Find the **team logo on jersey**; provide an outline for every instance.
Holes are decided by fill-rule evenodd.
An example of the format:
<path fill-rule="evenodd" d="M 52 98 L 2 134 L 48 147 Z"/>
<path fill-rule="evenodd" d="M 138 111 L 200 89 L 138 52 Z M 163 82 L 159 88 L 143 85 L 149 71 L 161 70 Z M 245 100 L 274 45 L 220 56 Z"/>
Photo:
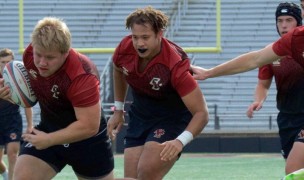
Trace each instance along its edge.
<path fill-rule="evenodd" d="M 17 137 L 16 133 L 11 133 L 10 135 L 10 139 L 13 140 L 15 140 Z"/>
<path fill-rule="evenodd" d="M 150 81 L 150 85 L 152 85 L 152 89 L 155 90 L 160 90 L 160 88 L 162 85 L 162 83 L 160 83 L 160 78 L 155 78 L 155 77 Z"/>
<path fill-rule="evenodd" d="M 279 59 L 275 61 L 271 64 L 274 66 L 280 66 L 281 59 Z"/>
<path fill-rule="evenodd" d="M 157 138 L 161 138 L 161 136 L 165 134 L 165 130 L 163 129 L 158 129 L 154 131 L 154 136 L 153 137 Z"/>
<path fill-rule="evenodd" d="M 302 129 L 298 134 L 298 139 L 304 139 L 304 130 Z"/>
<path fill-rule="evenodd" d="M 127 69 L 124 67 L 122 67 L 122 71 L 124 75 L 128 76 L 129 74 L 128 73 L 128 69 Z"/>
<path fill-rule="evenodd" d="M 58 94 L 59 96 L 60 92 L 58 92 L 58 85 L 53 85 L 52 89 L 51 90 L 52 94 L 53 92 L 53 97 L 57 99 L 58 99 Z"/>
<path fill-rule="evenodd" d="M 37 72 L 35 70 L 31 69 L 30 69 L 29 73 L 33 79 L 37 79 Z"/>

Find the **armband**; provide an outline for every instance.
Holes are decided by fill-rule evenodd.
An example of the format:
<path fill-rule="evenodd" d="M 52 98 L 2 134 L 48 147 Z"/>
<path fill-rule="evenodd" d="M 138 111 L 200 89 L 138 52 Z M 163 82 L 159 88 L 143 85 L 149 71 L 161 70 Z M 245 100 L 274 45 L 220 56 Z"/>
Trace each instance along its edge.
<path fill-rule="evenodd" d="M 193 140 L 193 136 L 191 132 L 187 131 L 184 131 L 183 133 L 179 135 L 176 139 L 180 141 L 183 145 L 184 146 L 185 146 L 190 142 Z"/>
<path fill-rule="evenodd" d="M 114 106 L 112 110 L 115 111 L 121 111 L 119 110 L 124 111 L 124 103 L 119 101 L 115 101 L 114 104 Z"/>

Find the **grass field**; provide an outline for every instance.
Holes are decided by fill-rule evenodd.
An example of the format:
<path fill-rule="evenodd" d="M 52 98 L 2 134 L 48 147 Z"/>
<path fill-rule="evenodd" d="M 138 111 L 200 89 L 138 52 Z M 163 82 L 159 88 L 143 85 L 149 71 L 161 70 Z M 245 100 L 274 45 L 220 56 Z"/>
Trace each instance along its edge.
<path fill-rule="evenodd" d="M 253 154 L 211 154 L 207 153 L 199 154 L 188 154 L 184 153 L 164 179 L 165 180 L 280 180 L 284 175 L 284 161 L 280 154 L 261 154 L 257 153 Z M 123 178 L 123 155 L 115 155 L 115 178 Z M 76 179 L 70 167 L 64 168 L 62 172 L 57 175 L 53 180 L 72 180 Z"/>

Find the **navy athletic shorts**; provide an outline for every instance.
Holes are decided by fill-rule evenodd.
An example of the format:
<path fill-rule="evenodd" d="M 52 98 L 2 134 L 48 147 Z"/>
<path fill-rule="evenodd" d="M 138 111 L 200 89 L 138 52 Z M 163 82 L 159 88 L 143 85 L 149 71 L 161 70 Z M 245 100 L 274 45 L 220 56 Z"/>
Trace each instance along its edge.
<path fill-rule="evenodd" d="M 125 138 L 125 148 L 140 146 L 144 145 L 147 141 L 153 141 L 161 143 L 174 139 L 183 132 L 188 125 L 192 117 L 191 113 L 184 113 L 181 117 L 181 114 L 174 116 L 170 116 L 170 118 L 157 121 L 149 121 L 149 122 L 139 119 L 130 112 L 129 111 L 130 120 L 128 124 L 127 132 Z"/>
<path fill-rule="evenodd" d="M 12 114 L 3 116 L 0 117 L 1 120 L 0 125 L 0 146 L 3 146 L 11 142 L 17 142 L 21 141 L 22 129 L 22 118 L 20 114 L 18 113 L 14 113 L 16 114 Z"/>
<path fill-rule="evenodd" d="M 59 145 L 53 146 L 49 148 L 41 150 L 38 150 L 33 146 L 25 141 L 22 145 L 20 155 L 26 154 L 34 156 L 48 163 L 57 173 L 61 171 L 67 164 L 70 165 L 76 174 L 81 177 L 90 179 L 91 178 L 98 178 L 106 175 L 111 172 L 114 168 L 114 159 L 112 151 L 112 145 L 110 140 L 106 134 L 106 130 L 104 132 L 98 135 L 83 141 L 78 142 L 69 144 Z"/>
<path fill-rule="evenodd" d="M 277 119 L 279 128 L 279 132 L 281 144 L 281 151 L 282 155 L 286 160 L 293 146 L 294 142 L 303 142 L 304 144 L 304 138 L 302 134 L 301 136 L 301 132 L 304 132 L 304 118 L 303 114 L 295 114 L 281 113 L 281 111 L 278 115 Z"/>

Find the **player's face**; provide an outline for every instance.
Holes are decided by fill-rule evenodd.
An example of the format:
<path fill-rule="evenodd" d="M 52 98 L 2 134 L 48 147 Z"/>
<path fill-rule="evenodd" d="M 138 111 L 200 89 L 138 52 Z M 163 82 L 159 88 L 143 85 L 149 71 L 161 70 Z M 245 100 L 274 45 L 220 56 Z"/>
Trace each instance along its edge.
<path fill-rule="evenodd" d="M 0 72 L 1 74 L 4 68 L 7 63 L 13 60 L 13 57 L 11 56 L 7 56 L 5 57 L 1 57 L 0 60 Z"/>
<path fill-rule="evenodd" d="M 153 30 L 150 24 L 147 23 L 143 25 L 135 24 L 131 27 L 132 33 L 132 37 L 133 45 L 138 54 L 140 58 L 148 60 L 151 60 L 154 56 L 160 52 L 161 46 L 161 41 L 162 31 L 156 34 Z"/>
<path fill-rule="evenodd" d="M 40 48 L 35 48 L 34 46 L 33 51 L 34 59 L 34 63 L 38 70 L 40 75 L 43 77 L 48 77 L 54 74 L 64 63 L 68 54 L 69 53 L 63 54 L 58 51 L 50 51 Z"/>
<path fill-rule="evenodd" d="M 277 19 L 277 24 L 278 30 L 281 36 L 284 34 L 285 34 L 290 30 L 296 27 L 297 26 L 297 22 L 296 19 L 292 16 L 279 16 Z"/>

